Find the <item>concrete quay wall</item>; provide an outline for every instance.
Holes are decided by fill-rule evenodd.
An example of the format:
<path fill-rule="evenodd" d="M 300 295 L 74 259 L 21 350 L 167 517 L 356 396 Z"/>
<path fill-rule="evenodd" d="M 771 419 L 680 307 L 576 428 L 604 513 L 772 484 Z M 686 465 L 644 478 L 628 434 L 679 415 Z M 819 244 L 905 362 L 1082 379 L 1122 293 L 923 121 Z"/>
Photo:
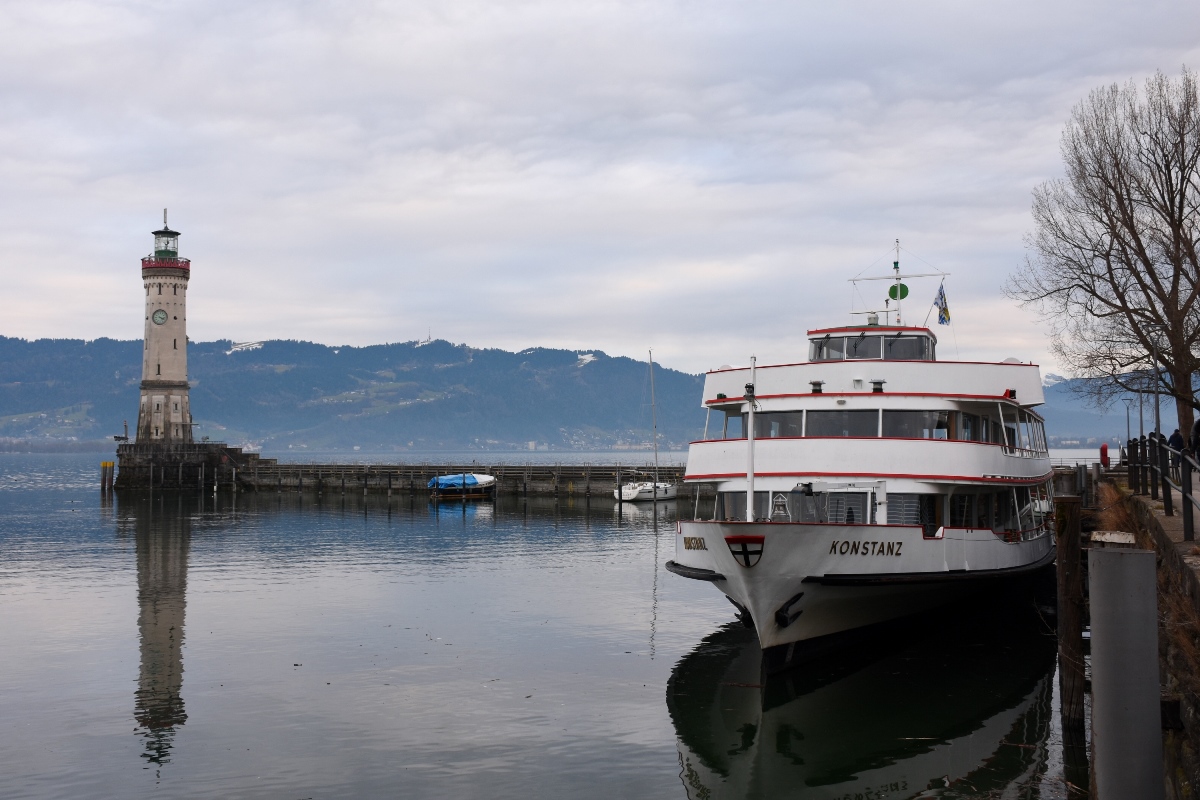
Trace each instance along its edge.
<path fill-rule="evenodd" d="M 1184 542 L 1179 506 L 1181 498 L 1175 493 L 1176 515 L 1165 516 L 1161 502 L 1130 494 L 1126 485 L 1117 483 L 1120 499 L 1128 510 L 1138 547 L 1155 551 L 1157 556 L 1160 667 L 1160 686 L 1163 693 L 1163 743 L 1167 800 L 1184 800 L 1195 796 L 1195 789 L 1200 786 L 1200 551 L 1195 542 Z"/>
<path fill-rule="evenodd" d="M 610 465 L 513 465 L 477 463 L 471 464 L 381 464 L 359 465 L 319 464 L 283 464 L 260 458 L 257 463 L 242 468 L 234 480 L 231 475 L 224 478 L 227 484 L 239 491 L 299 491 L 342 494 L 353 493 L 428 494 L 428 480 L 440 475 L 467 473 L 489 474 L 497 478 L 497 493 L 508 495 L 541 496 L 611 496 L 617 484 L 650 479 L 650 472 L 640 467 L 618 467 Z M 664 467 L 659 470 L 659 480 L 678 483 L 683 477 L 684 467 Z M 680 496 L 689 496 L 690 487 L 680 486 Z"/>
<path fill-rule="evenodd" d="M 601 495 L 609 497 L 620 483 L 650 480 L 654 470 L 641 466 L 570 464 L 541 465 L 472 463 L 468 464 L 404 463 L 386 464 L 301 464 L 280 462 L 219 443 L 183 445 L 122 444 L 118 449 L 119 466 L 115 489 L 199 489 L 244 492 L 304 492 L 328 494 L 428 494 L 428 480 L 439 475 L 466 473 L 490 474 L 497 478 L 497 492 L 504 495 L 585 497 Z M 679 497 L 692 497 L 693 486 L 682 484 L 684 466 L 659 467 L 659 480 L 679 484 Z"/>

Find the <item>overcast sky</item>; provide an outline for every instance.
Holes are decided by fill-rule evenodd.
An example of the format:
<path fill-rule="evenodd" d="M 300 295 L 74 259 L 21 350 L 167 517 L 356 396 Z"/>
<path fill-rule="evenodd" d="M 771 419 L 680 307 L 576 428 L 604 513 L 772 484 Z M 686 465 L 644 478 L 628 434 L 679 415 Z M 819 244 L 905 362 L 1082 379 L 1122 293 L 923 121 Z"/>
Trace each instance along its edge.
<path fill-rule="evenodd" d="M 732 2 L 362 2 L 4 0 L 0 13 L 0 336 L 139 339 L 143 323 L 139 258 L 149 252 L 164 205 L 192 264 L 188 330 L 192 340 L 291 338 L 354 346 L 435 337 L 486 348 L 567 347 L 643 357 L 649 346 L 666 366 L 696 371 L 759 356 L 761 363 L 805 357 L 804 330 L 851 321 L 850 311 L 880 302 L 884 284 L 861 283 L 855 299 L 848 278 L 887 272 L 897 237 L 904 269 L 946 271 L 954 328 L 939 328 L 942 357 L 1034 359 L 1054 371 L 1041 325 L 999 292 L 1005 278 L 1024 259 L 1032 187 L 1060 173 L 1059 137 L 1072 106 L 1096 86 L 1200 64 L 1200 3 Z M 922 323 L 938 282 L 917 280 L 904 321 Z"/>

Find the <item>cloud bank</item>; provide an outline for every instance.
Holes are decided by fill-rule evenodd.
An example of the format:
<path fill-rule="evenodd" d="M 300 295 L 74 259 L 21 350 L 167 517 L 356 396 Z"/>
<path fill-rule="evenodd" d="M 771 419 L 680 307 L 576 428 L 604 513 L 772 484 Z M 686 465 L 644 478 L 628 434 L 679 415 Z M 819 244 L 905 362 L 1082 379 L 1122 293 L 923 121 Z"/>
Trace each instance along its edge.
<path fill-rule="evenodd" d="M 1033 359 L 1053 368 L 1042 326 L 999 294 L 1004 279 L 1023 259 L 1031 188 L 1059 173 L 1058 137 L 1071 107 L 1096 86 L 1199 63 L 1200 5 L 1019 2 L 980 7 L 960 3 L 472 2 L 22 2 L 0 6 L 0 334 L 29 337 L 138 338 L 142 328 L 139 265 L 165 205 L 193 266 L 189 318 L 192 339 L 292 338 L 356 345 L 434 337 L 517 350 L 534 345 L 591 348 L 640 357 L 650 345 L 663 364 L 694 371 L 759 356 L 760 363 L 803 357 L 805 329 L 850 321 L 850 309 L 879 304 L 882 284 L 860 284 L 856 297 L 847 278 L 887 272 L 899 237 L 904 268 L 945 270 L 955 326 L 939 329 L 943 356 Z M 906 322 L 922 322 L 937 281 L 915 282 Z"/>

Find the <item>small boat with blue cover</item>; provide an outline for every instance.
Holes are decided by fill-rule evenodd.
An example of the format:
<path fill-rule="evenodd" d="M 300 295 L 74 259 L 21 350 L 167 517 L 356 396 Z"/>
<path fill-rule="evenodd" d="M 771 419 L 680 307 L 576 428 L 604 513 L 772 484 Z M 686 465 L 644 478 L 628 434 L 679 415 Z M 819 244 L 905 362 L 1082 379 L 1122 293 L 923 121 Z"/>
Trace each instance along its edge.
<path fill-rule="evenodd" d="M 494 476 L 483 474 L 460 473 L 456 474 L 437 476 L 428 481 L 427 487 L 434 498 L 479 499 L 489 499 L 493 497 L 496 484 L 496 480 Z"/>

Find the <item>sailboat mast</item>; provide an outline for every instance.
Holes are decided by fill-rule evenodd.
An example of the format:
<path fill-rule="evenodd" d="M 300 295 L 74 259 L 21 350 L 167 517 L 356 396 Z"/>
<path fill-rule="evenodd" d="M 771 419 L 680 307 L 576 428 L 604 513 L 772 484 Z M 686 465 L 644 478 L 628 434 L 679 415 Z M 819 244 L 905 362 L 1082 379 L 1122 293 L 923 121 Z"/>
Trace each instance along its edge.
<path fill-rule="evenodd" d="M 650 380 L 651 396 L 652 426 L 652 432 L 654 456 L 654 497 L 657 497 L 659 477 L 658 451 L 657 446 L 656 411 L 654 379 L 653 360 L 652 347 L 649 351 Z"/>

